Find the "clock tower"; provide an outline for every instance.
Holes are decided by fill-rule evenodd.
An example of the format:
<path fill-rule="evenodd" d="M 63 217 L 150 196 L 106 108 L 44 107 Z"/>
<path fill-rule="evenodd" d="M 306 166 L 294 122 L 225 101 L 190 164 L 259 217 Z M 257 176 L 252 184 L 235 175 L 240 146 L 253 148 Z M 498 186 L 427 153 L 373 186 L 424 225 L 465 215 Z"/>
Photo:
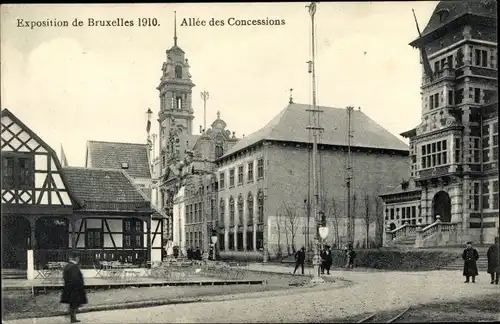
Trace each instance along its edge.
<path fill-rule="evenodd" d="M 165 168 L 170 161 L 178 160 L 183 158 L 184 153 L 181 149 L 181 143 L 183 135 L 192 135 L 192 122 L 194 118 L 194 112 L 192 106 L 192 89 L 195 85 L 193 84 L 189 70 L 190 67 L 184 51 L 177 44 L 175 12 L 174 13 L 174 45 L 166 51 L 166 61 L 162 66 L 162 74 L 160 83 L 157 88 L 159 92 L 160 104 L 159 117 L 160 137 L 161 167 Z"/>

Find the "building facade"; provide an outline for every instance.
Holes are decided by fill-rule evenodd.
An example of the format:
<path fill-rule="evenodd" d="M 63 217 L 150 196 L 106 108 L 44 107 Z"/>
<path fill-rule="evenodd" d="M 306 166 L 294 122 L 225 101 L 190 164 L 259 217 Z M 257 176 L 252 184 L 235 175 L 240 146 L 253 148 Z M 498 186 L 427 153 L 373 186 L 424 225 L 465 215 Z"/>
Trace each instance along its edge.
<path fill-rule="evenodd" d="M 195 135 L 192 123 L 195 116 L 192 104 L 192 94 L 194 85 L 185 53 L 177 44 L 177 37 L 175 33 L 174 38 L 174 44 L 166 53 L 167 58 L 162 67 L 162 76 L 158 87 L 159 95 L 159 111 L 158 115 L 159 135 L 159 156 L 152 160 L 153 179 L 152 194 L 152 201 L 166 214 L 169 221 L 165 223 L 164 233 L 167 250 L 171 251 L 174 246 L 181 246 L 181 252 L 190 247 L 202 249 L 207 252 L 212 229 L 216 224 L 209 221 L 216 212 L 214 205 L 217 192 L 215 188 L 214 165 L 215 159 L 221 156 L 238 140 L 232 132 L 226 129 L 227 125 L 220 117 L 220 112 L 209 129 L 203 129 L 200 125 L 200 133 Z M 179 219 L 178 210 L 183 210 L 184 215 Z M 183 187 L 182 193 L 178 192 Z"/>
<path fill-rule="evenodd" d="M 134 180 L 124 170 L 114 169 L 62 167 L 54 150 L 13 114 L 5 108 L 2 112 L 2 134 L 1 138 L 2 158 L 2 268 L 28 269 L 28 278 L 33 279 L 36 272 L 52 261 L 66 261 L 70 250 L 80 251 L 82 267 L 93 269 L 97 261 L 114 260 L 145 266 L 148 261 L 160 261 L 162 257 L 162 215 L 155 210 L 146 194 L 134 184 Z M 27 251 L 32 251 L 31 257 Z"/>
<path fill-rule="evenodd" d="M 291 103 L 263 128 L 237 142 L 227 153 L 217 160 L 217 170 L 219 197 L 219 236 L 221 255 L 245 256 L 249 257 L 253 254 L 274 256 L 291 252 L 301 246 L 312 246 L 315 238 L 316 219 L 310 210 L 310 202 L 313 196 L 308 185 L 311 174 L 311 147 L 308 129 L 308 105 Z M 352 112 L 353 131 L 351 140 L 352 164 L 355 176 L 352 180 L 354 213 L 354 245 L 362 246 L 368 237 L 375 239 L 375 231 L 382 232 L 382 221 L 377 216 L 382 206 L 376 195 L 387 186 L 407 174 L 409 165 L 407 146 L 359 110 Z M 330 233 L 327 242 L 336 246 L 347 245 L 346 196 L 347 131 L 347 114 L 345 108 L 319 107 L 324 112 L 321 121 L 328 126 L 322 134 L 319 143 L 319 180 L 322 189 L 319 194 L 320 209 L 325 213 Z"/>
<path fill-rule="evenodd" d="M 417 244 L 432 245 L 461 244 L 469 239 L 479 243 L 491 243 L 498 234 L 499 225 L 498 202 L 498 108 L 496 1 L 442 1 L 436 7 L 420 38 L 409 44 L 422 50 L 432 70 L 428 71 L 424 68 L 421 88 L 422 100 L 422 112 L 421 123 L 413 129 L 400 135 L 409 138 L 412 163 L 410 179 L 401 190 L 383 195 L 385 203 L 385 219 L 391 239 L 410 237 L 416 238 L 414 227 L 420 222 L 423 226 L 422 241 Z M 445 239 L 436 239 L 434 223 L 439 219 L 439 220 L 453 235 Z"/>

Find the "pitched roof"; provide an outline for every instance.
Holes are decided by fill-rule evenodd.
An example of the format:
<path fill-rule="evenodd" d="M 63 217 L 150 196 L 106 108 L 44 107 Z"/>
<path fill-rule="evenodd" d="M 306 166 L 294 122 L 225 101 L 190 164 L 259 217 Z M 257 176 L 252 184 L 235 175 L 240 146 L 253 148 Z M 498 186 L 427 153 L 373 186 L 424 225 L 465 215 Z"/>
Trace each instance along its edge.
<path fill-rule="evenodd" d="M 239 140 L 222 158 L 229 156 L 250 146 L 264 140 L 269 140 L 306 143 L 311 142 L 307 127 L 309 123 L 309 112 L 305 110 L 310 108 L 310 105 L 293 103 L 289 105 L 276 116 L 265 126 L 259 130 Z M 404 151 L 408 151 L 408 146 L 402 141 L 367 116 L 363 112 L 354 110 L 351 115 L 351 129 L 353 133 L 351 140 L 351 146 L 370 148 L 388 149 Z M 320 117 L 320 123 L 324 130 L 321 136 L 320 143 L 328 145 L 347 146 L 347 132 L 348 130 L 346 109 L 327 107 L 322 106 L 317 108 L 323 111 Z"/>
<path fill-rule="evenodd" d="M 497 4 L 495 0 L 461 0 L 457 1 L 440 1 L 434 10 L 426 26 L 422 32 L 422 37 L 428 35 L 455 20 L 461 17 L 469 14 L 489 18 L 497 19 Z M 440 19 L 439 12 L 447 12 L 448 14 L 447 18 L 443 20 Z"/>
<path fill-rule="evenodd" d="M 148 144 L 124 143 L 115 142 L 93 141 L 88 141 L 87 146 L 88 154 L 90 154 L 90 163 L 87 167 L 109 169 L 122 169 L 122 163 L 128 163 L 128 169 L 124 169 L 132 178 L 151 178 L 148 154 Z"/>
<path fill-rule="evenodd" d="M 83 207 L 89 209 L 92 204 L 97 202 L 105 204 L 108 203 L 136 203 L 146 205 L 149 201 L 139 188 L 134 185 L 131 178 L 122 170 L 75 167 L 64 167 L 62 169 L 72 193 L 83 203 Z"/>

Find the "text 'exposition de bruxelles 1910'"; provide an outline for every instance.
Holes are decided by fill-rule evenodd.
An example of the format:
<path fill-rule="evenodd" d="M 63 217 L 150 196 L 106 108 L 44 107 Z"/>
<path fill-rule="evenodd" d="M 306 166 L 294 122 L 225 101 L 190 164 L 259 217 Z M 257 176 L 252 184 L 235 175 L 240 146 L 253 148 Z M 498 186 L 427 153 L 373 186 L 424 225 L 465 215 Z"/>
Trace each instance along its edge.
<path fill-rule="evenodd" d="M 149 17 L 141 17 L 134 19 L 130 19 L 118 18 L 109 20 L 107 19 L 98 19 L 94 18 L 66 20 L 51 19 L 39 20 L 26 20 L 21 18 L 17 18 L 17 27 L 33 29 L 37 28 L 58 27 L 139 27 L 155 27 L 160 26 L 158 19 Z M 286 24 L 285 19 L 273 19 L 268 17 L 260 19 L 243 19 L 232 17 L 225 20 L 212 18 L 207 20 L 198 18 L 183 18 L 180 25 L 182 27 L 212 27 L 235 26 L 281 26 Z"/>

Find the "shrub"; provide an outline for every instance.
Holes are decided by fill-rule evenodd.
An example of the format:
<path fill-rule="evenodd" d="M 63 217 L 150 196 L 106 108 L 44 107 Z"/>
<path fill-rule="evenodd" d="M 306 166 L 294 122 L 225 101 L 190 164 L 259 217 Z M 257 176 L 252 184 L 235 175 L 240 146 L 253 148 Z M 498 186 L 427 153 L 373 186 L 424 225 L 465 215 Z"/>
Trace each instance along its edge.
<path fill-rule="evenodd" d="M 454 253 L 435 251 L 404 251 L 379 249 L 367 250 L 355 250 L 356 254 L 355 262 L 355 266 L 369 268 L 391 270 L 435 270 L 444 266 L 457 259 L 458 255 Z M 345 266 L 347 260 L 346 255 L 344 250 L 337 250 L 332 251 L 333 265 L 337 267 L 341 267 Z"/>

